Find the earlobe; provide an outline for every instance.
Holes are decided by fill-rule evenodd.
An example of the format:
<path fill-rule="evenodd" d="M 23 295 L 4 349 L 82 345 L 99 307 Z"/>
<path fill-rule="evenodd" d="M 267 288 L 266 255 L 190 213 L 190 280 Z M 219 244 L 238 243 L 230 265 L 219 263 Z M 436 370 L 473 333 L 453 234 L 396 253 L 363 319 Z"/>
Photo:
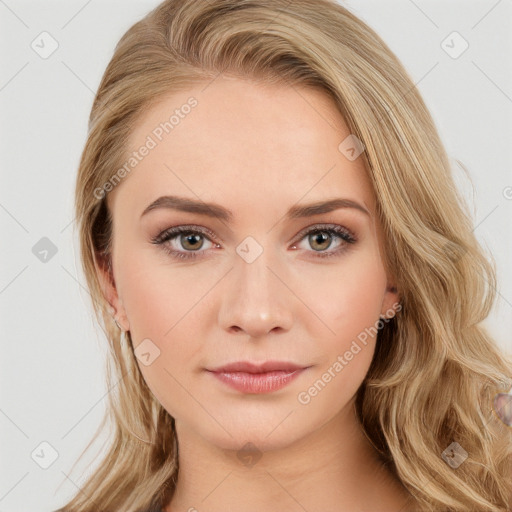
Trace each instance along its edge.
<path fill-rule="evenodd" d="M 128 331 L 129 327 L 128 320 L 126 316 L 122 302 L 118 294 L 112 269 L 111 262 L 111 257 L 100 255 L 96 253 L 95 255 L 94 262 L 96 271 L 103 296 L 109 305 L 109 311 L 113 318 L 113 319 L 121 330 Z"/>
<path fill-rule="evenodd" d="M 96 251 L 94 261 L 95 268 L 102 293 L 104 298 L 113 309 L 116 310 L 117 293 L 110 262 L 110 256 L 99 254 Z"/>
<path fill-rule="evenodd" d="M 387 288 L 382 305 L 380 317 L 382 319 L 392 319 L 401 308 L 400 299 L 400 295 L 395 284 L 390 284 Z"/>

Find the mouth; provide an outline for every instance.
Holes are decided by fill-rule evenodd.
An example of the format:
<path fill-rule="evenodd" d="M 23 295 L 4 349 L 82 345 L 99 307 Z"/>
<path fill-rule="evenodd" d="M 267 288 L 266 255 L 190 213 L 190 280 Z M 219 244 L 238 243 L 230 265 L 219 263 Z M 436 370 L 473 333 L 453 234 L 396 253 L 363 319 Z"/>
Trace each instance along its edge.
<path fill-rule="evenodd" d="M 283 371 L 290 372 L 308 367 L 308 365 L 302 365 L 284 361 L 265 361 L 260 363 L 248 361 L 237 361 L 218 367 L 211 369 L 207 369 L 208 371 L 229 373 L 232 372 L 259 373 L 263 373 L 275 371 Z"/>
<path fill-rule="evenodd" d="M 240 392 L 257 394 L 274 392 L 284 387 L 310 367 L 282 361 L 268 361 L 261 363 L 255 363 L 243 361 L 239 361 L 216 368 L 207 371 L 223 383 Z"/>

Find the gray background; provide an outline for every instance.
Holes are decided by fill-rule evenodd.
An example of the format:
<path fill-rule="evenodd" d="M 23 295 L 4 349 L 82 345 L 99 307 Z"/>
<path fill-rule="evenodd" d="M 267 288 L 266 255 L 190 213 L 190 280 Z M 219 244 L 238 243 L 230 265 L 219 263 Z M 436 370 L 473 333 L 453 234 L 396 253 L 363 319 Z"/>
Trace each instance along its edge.
<path fill-rule="evenodd" d="M 73 230 L 72 196 L 78 161 L 85 140 L 88 115 L 96 89 L 117 41 L 126 29 L 159 2 L 151 1 L 69 0 L 65 2 L 0 0 L 1 65 L 0 69 L 1 153 L 0 225 L 2 236 L 0 275 L 1 392 L 0 401 L 0 512 L 52 510 L 65 503 L 95 466 L 85 469 L 92 458 L 87 457 L 70 473 L 71 467 L 93 434 L 104 412 L 104 334 L 95 327 L 78 259 L 76 235 Z M 344 4 L 376 30 L 405 64 L 429 106 L 453 163 L 457 182 L 474 208 L 475 234 L 496 259 L 499 279 L 498 301 L 486 325 L 504 349 L 512 353 L 512 235 L 509 221 L 512 217 L 511 127 L 512 111 L 511 32 L 512 7 L 510 0 L 452 1 L 371 1 L 353 0 Z M 52 38 L 59 47 L 46 59 L 31 47 L 39 45 L 38 52 L 51 50 Z M 469 178 L 455 162 L 457 158 L 469 169 Z M 455 59 L 465 41 L 470 47 Z M 44 263 L 42 250 L 51 246 L 48 253 Z M 53 462 L 52 449 L 59 455 Z M 46 30 L 51 36 L 39 36 Z"/>

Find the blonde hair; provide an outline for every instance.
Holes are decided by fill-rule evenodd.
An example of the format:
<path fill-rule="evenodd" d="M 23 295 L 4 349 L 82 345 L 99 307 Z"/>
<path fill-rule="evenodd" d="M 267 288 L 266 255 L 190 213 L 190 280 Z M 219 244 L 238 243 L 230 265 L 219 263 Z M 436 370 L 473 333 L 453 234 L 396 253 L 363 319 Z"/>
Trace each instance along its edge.
<path fill-rule="evenodd" d="M 474 235 L 469 212 L 452 179 L 449 160 L 432 119 L 420 95 L 401 63 L 376 33 L 344 7 L 331 0 L 165 0 L 123 35 L 102 78 L 90 115 L 88 136 L 78 171 L 75 201 L 82 263 L 97 319 L 107 335 L 110 350 L 107 362 L 108 409 L 95 437 L 109 422 L 111 438 L 102 462 L 62 512 L 135 511 L 162 506 L 172 495 L 177 480 L 178 462 L 174 420 L 150 392 L 141 374 L 130 344 L 123 343 L 110 315 L 109 306 L 103 294 L 96 265 L 110 271 L 111 215 L 105 197 L 97 200 L 97 192 L 126 160 L 126 141 L 141 113 L 164 96 L 225 73 L 262 82 L 318 88 L 332 97 L 349 128 L 364 144 L 363 158 L 377 199 L 377 213 L 383 229 L 386 265 L 395 276 L 402 306 L 400 313 L 380 330 L 371 367 L 357 394 L 356 410 L 363 429 L 385 462 L 414 497 L 419 511 L 502 512 L 511 508 L 512 432 L 492 411 L 493 396 L 512 387 L 512 360 L 504 355 L 480 323 L 488 316 L 496 296 L 495 264 L 488 261 Z M 455 441 L 469 454 L 457 469 L 448 466 L 441 454 Z"/>

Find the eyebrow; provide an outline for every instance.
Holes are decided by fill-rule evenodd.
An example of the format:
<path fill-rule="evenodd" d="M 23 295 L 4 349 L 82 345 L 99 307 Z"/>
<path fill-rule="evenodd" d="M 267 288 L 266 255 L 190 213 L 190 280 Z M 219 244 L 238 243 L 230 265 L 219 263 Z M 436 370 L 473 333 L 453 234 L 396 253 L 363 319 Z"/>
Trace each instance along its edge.
<path fill-rule="evenodd" d="M 145 208 L 141 216 L 142 217 L 151 211 L 162 208 L 204 215 L 230 223 L 234 217 L 233 212 L 220 205 L 213 203 L 209 203 L 198 200 L 176 196 L 170 196 L 166 195 L 158 198 Z M 349 208 L 359 211 L 371 217 L 371 215 L 367 208 L 354 200 L 343 198 L 337 198 L 326 201 L 322 201 L 301 205 L 295 205 L 290 208 L 286 214 L 287 219 L 295 219 L 313 216 L 330 212 L 338 209 Z"/>

